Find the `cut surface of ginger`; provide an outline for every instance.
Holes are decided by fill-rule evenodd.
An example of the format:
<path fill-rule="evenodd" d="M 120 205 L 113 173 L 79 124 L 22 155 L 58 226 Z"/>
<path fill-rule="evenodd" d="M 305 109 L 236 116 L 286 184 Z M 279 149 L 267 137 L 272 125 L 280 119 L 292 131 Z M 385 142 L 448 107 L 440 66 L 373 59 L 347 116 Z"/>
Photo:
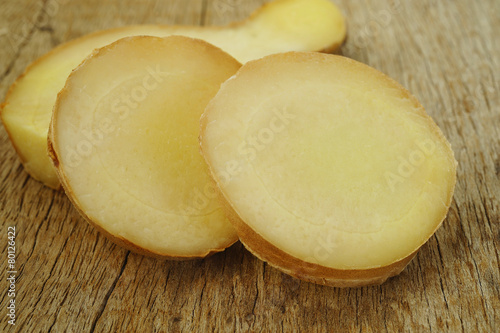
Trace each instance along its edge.
<path fill-rule="evenodd" d="M 451 147 L 440 130 L 416 99 L 396 82 L 372 68 L 344 57 L 314 53 L 296 53 L 292 52 L 268 57 L 245 64 L 235 77 L 224 83 L 217 95 L 209 104 L 201 120 L 201 145 L 204 156 L 227 202 L 226 209 L 239 234 L 240 239 L 254 254 L 287 273 L 309 281 L 336 286 L 353 286 L 380 283 L 401 271 L 417 251 L 439 227 L 446 215 L 451 202 L 455 183 L 456 163 Z"/>
<path fill-rule="evenodd" d="M 124 37 L 142 35 L 160 36 L 181 35 L 202 39 L 223 49 L 241 62 L 259 58 L 270 54 L 289 51 L 335 51 L 340 47 L 346 36 L 345 22 L 338 8 L 328 0 L 278 0 L 265 5 L 247 20 L 224 27 L 208 27 L 149 25 L 124 27 L 93 33 L 61 45 L 33 63 L 9 90 L 1 114 L 2 120 L 27 172 L 35 178 L 50 187 L 57 189 L 60 185 L 58 179 L 47 155 L 46 140 L 49 122 L 57 94 L 62 89 L 67 78 L 73 69 L 81 63 L 94 49 L 102 47 Z"/>
<path fill-rule="evenodd" d="M 200 40 L 177 36 L 163 38 L 142 36 L 125 38 L 96 51 L 70 75 L 56 103 L 49 133 L 49 150 L 60 179 L 69 198 L 84 217 L 118 244 L 136 252 L 157 257 L 178 259 L 199 258 L 224 249 L 237 240 L 234 229 L 227 220 L 213 192 L 207 168 L 199 151 L 199 118 L 208 102 L 216 93 L 221 83 L 234 74 L 240 66 L 236 60 L 221 50 Z"/>

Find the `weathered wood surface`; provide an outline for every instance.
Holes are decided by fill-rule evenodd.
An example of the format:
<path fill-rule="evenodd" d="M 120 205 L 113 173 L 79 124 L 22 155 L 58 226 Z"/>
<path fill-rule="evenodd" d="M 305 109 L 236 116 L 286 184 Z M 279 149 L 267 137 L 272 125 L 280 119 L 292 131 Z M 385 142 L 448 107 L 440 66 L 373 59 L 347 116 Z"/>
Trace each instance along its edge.
<path fill-rule="evenodd" d="M 500 53 L 500 2 L 496 0 L 468 1 L 336 0 L 348 18 L 349 39 L 343 50 L 345 55 L 373 66 L 395 78 L 415 94 L 451 141 L 459 163 L 457 188 L 448 218 L 404 272 L 381 286 L 356 289 L 337 289 L 305 283 L 286 276 L 256 259 L 239 244 L 223 253 L 201 261 L 185 262 L 161 262 L 130 253 L 114 245 L 83 221 L 64 195 L 44 187 L 24 173 L 4 130 L 0 129 L 0 221 L 2 225 L 0 271 L 1 331 L 38 332 L 259 331 L 359 331 L 368 332 L 397 331 L 500 332 L 500 155 L 500 108 L 499 93 Z M 60 43 L 96 30 L 130 24 L 147 23 L 220 24 L 243 18 L 265 1 L 261 0 L 74 0 L 1 0 L 0 8 L 0 100 L 8 87 L 28 64 Z M 17 315 L 15 328 L 7 324 L 7 226 L 17 226 Z"/>

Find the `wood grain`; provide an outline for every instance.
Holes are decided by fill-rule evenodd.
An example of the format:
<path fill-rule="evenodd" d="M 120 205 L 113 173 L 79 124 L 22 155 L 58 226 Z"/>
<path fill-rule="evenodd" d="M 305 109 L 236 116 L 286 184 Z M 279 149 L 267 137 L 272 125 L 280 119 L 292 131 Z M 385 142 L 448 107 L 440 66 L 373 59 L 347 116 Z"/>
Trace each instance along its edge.
<path fill-rule="evenodd" d="M 451 142 L 459 162 L 458 181 L 453 204 L 444 224 L 401 275 L 380 286 L 355 289 L 337 289 L 305 283 L 286 276 L 256 259 L 238 243 L 225 252 L 204 260 L 188 262 L 161 262 L 130 253 L 112 244 L 82 220 L 62 193 L 50 190 L 28 177 L 17 158 L 4 130 L 0 129 L 0 221 L 2 225 L 0 270 L 2 277 L 0 287 L 2 312 L 0 330 L 6 332 L 184 332 L 201 331 L 370 332 L 399 331 L 500 332 L 500 106 L 499 93 L 500 53 L 500 2 L 496 0 L 471 1 L 335 0 L 348 18 L 349 39 L 342 51 L 345 55 L 368 64 L 386 73 L 404 85 L 420 100 Z M 96 30 L 137 23 L 222 24 L 245 17 L 265 0 L 38 0 L 2 0 L 0 8 L 0 99 L 28 64 L 60 43 Z M 7 226 L 17 226 L 17 316 L 15 327 L 7 324 Z"/>

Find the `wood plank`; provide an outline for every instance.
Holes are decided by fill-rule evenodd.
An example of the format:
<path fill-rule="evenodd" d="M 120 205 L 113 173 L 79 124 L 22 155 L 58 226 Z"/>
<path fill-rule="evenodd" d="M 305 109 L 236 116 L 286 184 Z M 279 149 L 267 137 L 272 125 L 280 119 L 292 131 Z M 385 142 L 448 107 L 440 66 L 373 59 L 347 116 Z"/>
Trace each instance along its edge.
<path fill-rule="evenodd" d="M 349 331 L 380 332 L 407 331 L 494 332 L 500 330 L 500 99 L 499 95 L 500 51 L 500 3 L 496 0 L 474 1 L 403 1 L 335 0 L 348 18 L 349 39 L 343 50 L 344 54 L 381 70 L 403 84 L 420 100 L 451 142 L 459 162 L 458 181 L 453 204 L 444 223 L 404 272 L 381 286 L 352 289 L 337 289 L 305 283 L 284 275 L 255 258 L 238 243 L 223 253 L 204 260 L 187 262 L 158 261 L 130 253 L 114 245 L 83 221 L 63 194 L 47 189 L 27 176 L 19 162 L 4 130 L 0 130 L 0 222 L 2 226 L 1 295 L 3 315 L 7 307 L 7 226 L 17 226 L 17 315 L 15 328 L 2 315 L 0 331 L 14 332 L 241 331 Z M 6 47 L 0 48 L 0 95 L 2 99 L 10 85 L 29 63 L 60 43 L 96 30 L 130 24 L 157 23 L 209 25 L 222 24 L 244 18 L 265 0 L 111 0 L 44 0 L 32 2 L 27 0 L 8 0 L 0 3 L 0 40 Z"/>

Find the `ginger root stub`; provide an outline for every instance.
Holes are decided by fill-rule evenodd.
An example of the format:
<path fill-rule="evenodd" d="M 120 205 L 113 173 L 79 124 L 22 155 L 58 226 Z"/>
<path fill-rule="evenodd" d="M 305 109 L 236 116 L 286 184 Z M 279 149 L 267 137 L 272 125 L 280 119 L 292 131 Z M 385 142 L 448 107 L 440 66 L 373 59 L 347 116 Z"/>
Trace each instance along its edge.
<path fill-rule="evenodd" d="M 225 209 L 245 246 L 258 257 L 286 273 L 305 280 L 327 285 L 345 287 L 378 284 L 401 272 L 420 248 L 440 226 L 450 206 L 456 180 L 456 163 L 452 149 L 441 131 L 416 99 L 400 85 L 380 72 L 361 63 L 339 56 L 311 53 L 292 52 L 267 57 L 245 64 L 235 76 L 223 84 L 217 95 L 209 104 L 201 120 L 201 145 L 204 156 L 226 202 Z"/>

